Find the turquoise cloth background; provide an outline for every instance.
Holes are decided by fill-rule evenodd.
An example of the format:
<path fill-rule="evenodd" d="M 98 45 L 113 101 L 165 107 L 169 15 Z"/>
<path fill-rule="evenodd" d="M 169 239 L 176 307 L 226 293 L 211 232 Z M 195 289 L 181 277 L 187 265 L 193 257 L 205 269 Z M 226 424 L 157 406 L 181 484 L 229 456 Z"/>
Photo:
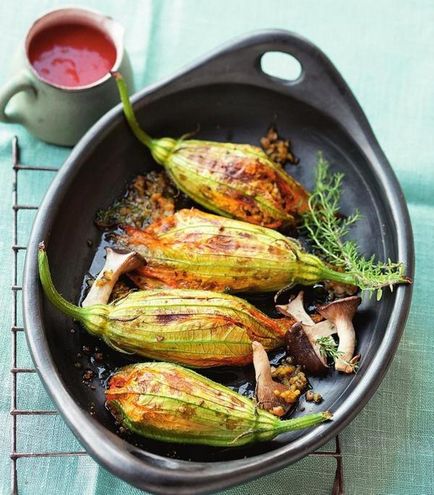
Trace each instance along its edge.
<path fill-rule="evenodd" d="M 109 1 L 88 0 L 77 3 L 112 15 L 126 27 L 126 45 L 132 60 L 137 88 L 160 79 L 233 36 L 259 28 L 276 27 L 296 31 L 320 46 L 343 74 L 362 106 L 405 191 L 413 224 L 417 254 L 417 270 L 412 311 L 401 343 L 390 370 L 375 396 L 341 436 L 344 459 L 346 489 L 348 494 L 408 494 L 429 495 L 434 493 L 434 374 L 432 365 L 434 348 L 431 293 L 434 277 L 434 139 L 434 0 L 347 0 L 293 1 L 175 0 Z M 47 145 L 34 139 L 20 126 L 0 125 L 0 305 L 2 312 L 0 338 L 0 373 L 3 383 L 0 397 L 0 494 L 10 492 L 10 330 L 12 315 L 11 273 L 12 253 L 11 169 L 10 145 L 13 134 L 19 135 L 23 162 L 42 165 L 61 165 L 70 150 Z M 136 494 L 140 492 L 110 475 L 87 456 L 78 458 L 23 459 L 18 461 L 20 493 L 32 495 L 47 494 L 75 495 Z M 336 465 L 332 459 L 306 458 L 295 465 L 274 474 L 225 492 L 232 495 L 330 494 Z M 0 85 L 6 80 L 11 53 L 37 14 L 65 3 L 49 0 L 30 1 L 4 0 L 0 3 Z M 59 416 L 45 418 L 18 418 L 19 451 L 73 450 L 80 447 Z M 53 408 L 36 374 L 19 377 L 19 408 Z M 23 172 L 20 178 L 19 201 L 31 204 L 39 203 L 52 177 L 48 174 L 31 175 Z M 19 219 L 19 244 L 27 243 L 33 212 L 24 212 Z M 23 335 L 18 335 L 19 366 L 32 366 Z"/>

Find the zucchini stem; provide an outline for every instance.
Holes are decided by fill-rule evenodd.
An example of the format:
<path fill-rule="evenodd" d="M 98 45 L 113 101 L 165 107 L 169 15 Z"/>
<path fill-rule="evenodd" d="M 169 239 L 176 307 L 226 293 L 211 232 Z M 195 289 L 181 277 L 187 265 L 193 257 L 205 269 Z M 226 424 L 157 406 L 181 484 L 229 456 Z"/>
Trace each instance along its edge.
<path fill-rule="evenodd" d="M 38 263 L 40 280 L 45 294 L 49 301 L 60 311 L 68 316 L 80 321 L 86 328 L 91 333 L 95 335 L 102 335 L 104 331 L 105 323 L 107 312 L 107 306 L 102 304 L 95 305 L 84 308 L 80 307 L 69 302 L 56 290 L 53 283 L 44 242 L 39 243 L 38 259 Z"/>
<path fill-rule="evenodd" d="M 140 126 L 135 115 L 134 111 L 129 98 L 127 86 L 122 76 L 119 72 L 110 72 L 116 82 L 123 107 L 124 114 L 129 125 L 134 134 L 140 142 L 141 142 L 147 147 L 152 150 L 153 144 L 153 140 Z"/>
<path fill-rule="evenodd" d="M 42 286 L 46 296 L 55 307 L 65 314 L 76 319 L 81 320 L 83 315 L 82 316 L 83 309 L 67 301 L 56 289 L 53 283 L 44 242 L 39 243 L 38 259 L 39 273 Z"/>
<path fill-rule="evenodd" d="M 299 417 L 285 420 L 281 420 L 279 425 L 275 428 L 275 433 L 278 434 L 291 431 L 310 427 L 315 426 L 325 421 L 333 419 L 333 414 L 329 411 L 322 412 L 309 414 Z"/>
<path fill-rule="evenodd" d="M 350 272 L 339 272 L 335 270 L 324 267 L 322 270 L 322 280 L 328 280 L 338 282 L 343 284 L 359 286 L 356 277 Z"/>

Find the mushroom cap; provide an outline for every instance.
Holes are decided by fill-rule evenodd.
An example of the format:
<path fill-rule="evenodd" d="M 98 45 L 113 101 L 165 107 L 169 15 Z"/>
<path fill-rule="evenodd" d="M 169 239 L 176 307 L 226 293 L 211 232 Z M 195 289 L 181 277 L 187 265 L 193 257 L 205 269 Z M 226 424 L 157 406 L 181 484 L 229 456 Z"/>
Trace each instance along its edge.
<path fill-rule="evenodd" d="M 276 309 L 282 314 L 286 316 L 291 317 L 297 321 L 301 321 L 303 324 L 312 325 L 314 324 L 314 322 L 304 309 L 304 292 L 300 291 L 295 298 L 291 300 L 285 305 L 276 305 Z"/>
<path fill-rule="evenodd" d="M 311 375 L 323 375 L 327 373 L 329 369 L 323 358 L 318 353 L 305 331 L 301 322 L 296 322 L 289 330 L 286 335 L 286 341 L 289 353 L 296 359 L 297 363 L 304 367 Z"/>
<path fill-rule="evenodd" d="M 328 304 L 324 305 L 318 307 L 317 310 L 321 316 L 334 323 L 335 323 L 338 318 L 346 317 L 351 322 L 357 309 L 361 302 L 361 298 L 358 296 L 352 296 L 341 299 L 338 299 Z"/>
<path fill-rule="evenodd" d="M 147 262 L 136 252 L 123 249 L 118 249 L 106 248 L 106 260 L 103 268 L 95 280 L 81 306 L 86 307 L 96 304 L 107 304 L 115 284 L 121 275 L 129 271 L 134 270 Z"/>

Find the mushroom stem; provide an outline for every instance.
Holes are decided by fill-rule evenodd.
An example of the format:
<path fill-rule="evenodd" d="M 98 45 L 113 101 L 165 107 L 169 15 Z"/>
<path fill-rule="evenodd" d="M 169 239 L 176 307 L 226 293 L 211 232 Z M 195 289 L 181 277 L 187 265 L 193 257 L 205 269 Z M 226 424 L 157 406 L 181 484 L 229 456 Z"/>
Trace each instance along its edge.
<path fill-rule="evenodd" d="M 253 358 L 253 362 L 255 371 L 256 387 L 256 397 L 259 407 L 268 411 L 278 416 L 284 415 L 290 408 L 290 404 L 286 404 L 285 401 L 279 398 L 279 393 L 288 391 L 288 388 L 282 384 L 273 380 L 268 356 L 263 346 L 257 341 L 252 342 Z"/>
<path fill-rule="evenodd" d="M 331 336 L 337 332 L 336 328 L 331 322 L 327 320 L 322 321 L 311 326 L 305 325 L 305 330 L 309 338 L 312 342 L 316 342 L 317 339 L 323 337 L 327 337 Z"/>
<path fill-rule="evenodd" d="M 253 357 L 253 361 L 255 372 L 255 378 L 257 383 L 260 382 L 265 383 L 269 386 L 273 381 L 271 371 L 271 369 L 266 351 L 260 343 L 256 341 L 252 342 Z"/>
<path fill-rule="evenodd" d="M 115 250 L 111 248 L 106 248 L 106 260 L 103 268 L 95 280 L 86 297 L 82 303 L 82 307 L 86 307 L 98 304 L 107 304 L 113 289 L 120 276 L 127 272 L 135 269 L 142 265 L 145 261 L 141 256 L 134 252 L 127 252 L 120 250 Z"/>
<path fill-rule="evenodd" d="M 348 320 L 343 319 L 336 320 L 336 325 L 338 330 L 339 344 L 337 350 L 339 356 L 335 363 L 335 370 L 347 373 L 351 373 L 355 370 L 350 366 L 350 362 L 352 359 L 354 354 L 356 342 L 356 336 L 353 324 L 348 324 Z"/>
<path fill-rule="evenodd" d="M 361 298 L 356 296 L 352 296 L 343 299 L 339 299 L 331 303 L 318 308 L 318 312 L 325 318 L 333 324 L 336 328 L 339 339 L 339 343 L 337 351 L 340 354 L 335 363 L 335 370 L 347 373 L 353 373 L 359 358 L 354 356 L 356 341 L 356 336 L 354 327 L 352 321 L 357 308 L 361 302 Z"/>

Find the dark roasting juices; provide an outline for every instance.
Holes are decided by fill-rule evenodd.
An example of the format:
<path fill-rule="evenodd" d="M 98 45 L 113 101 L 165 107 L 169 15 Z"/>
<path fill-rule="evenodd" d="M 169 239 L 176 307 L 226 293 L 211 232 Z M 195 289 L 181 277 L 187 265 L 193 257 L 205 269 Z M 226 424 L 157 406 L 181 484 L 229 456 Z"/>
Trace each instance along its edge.
<path fill-rule="evenodd" d="M 70 87 L 75 87 L 88 85 L 100 79 L 112 69 L 116 59 L 116 50 L 112 41 L 102 31 L 90 26 L 79 24 L 64 24 L 50 27 L 37 34 L 31 42 L 29 49 L 29 58 L 32 65 L 41 78 L 56 85 Z"/>

